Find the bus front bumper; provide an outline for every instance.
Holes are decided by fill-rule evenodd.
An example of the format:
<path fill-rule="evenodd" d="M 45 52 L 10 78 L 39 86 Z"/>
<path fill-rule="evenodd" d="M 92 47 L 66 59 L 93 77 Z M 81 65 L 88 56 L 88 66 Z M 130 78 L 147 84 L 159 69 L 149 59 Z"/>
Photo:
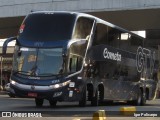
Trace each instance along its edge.
<path fill-rule="evenodd" d="M 26 85 L 18 83 L 11 83 L 10 88 L 10 92 L 16 96 L 18 97 L 31 98 L 36 98 L 49 99 L 47 100 L 53 99 L 59 101 L 76 101 L 80 98 L 80 94 L 75 93 L 75 91 L 71 91 L 69 88 L 69 85 L 67 84 L 63 86 L 57 86 L 59 85 L 53 86 L 40 86 Z"/>
<path fill-rule="evenodd" d="M 44 99 L 53 100 L 53 99 L 59 101 L 76 101 L 80 98 L 80 94 L 75 93 L 75 91 L 70 91 L 69 86 L 70 85 L 62 86 L 58 88 L 58 85 L 56 86 L 57 88 L 54 88 L 50 86 L 39 86 L 27 85 L 16 83 L 17 84 L 12 84 L 10 85 L 11 89 L 10 91 L 12 94 L 16 94 L 14 95 L 18 97 L 31 98 L 40 98 Z"/>

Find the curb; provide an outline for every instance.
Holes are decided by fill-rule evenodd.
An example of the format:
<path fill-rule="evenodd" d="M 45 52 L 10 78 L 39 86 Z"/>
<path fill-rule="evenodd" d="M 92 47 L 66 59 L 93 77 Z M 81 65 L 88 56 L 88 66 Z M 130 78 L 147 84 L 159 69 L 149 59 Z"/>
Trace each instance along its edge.
<path fill-rule="evenodd" d="M 106 120 L 106 117 L 105 110 L 100 110 L 96 112 L 93 114 L 93 116 L 92 120 Z"/>
<path fill-rule="evenodd" d="M 128 116 L 133 115 L 136 111 L 136 107 L 132 106 L 134 107 L 130 106 L 132 107 L 121 107 L 119 110 L 120 114 L 124 116 Z M 107 118 L 106 117 L 105 110 L 100 110 L 96 111 L 93 115 L 92 120 L 106 120 Z"/>
<path fill-rule="evenodd" d="M 128 116 L 134 114 L 136 111 L 136 107 L 121 107 L 120 109 L 120 113 L 125 116 Z"/>

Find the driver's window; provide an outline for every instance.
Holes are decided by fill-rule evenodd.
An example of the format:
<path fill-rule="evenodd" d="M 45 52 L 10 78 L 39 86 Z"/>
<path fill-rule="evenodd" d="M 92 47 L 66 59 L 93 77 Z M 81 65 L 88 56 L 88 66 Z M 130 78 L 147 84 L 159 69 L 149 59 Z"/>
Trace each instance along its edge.
<path fill-rule="evenodd" d="M 71 73 L 72 73 L 76 72 L 80 70 L 82 66 L 82 61 L 83 61 L 82 57 L 78 56 L 72 56 L 70 59 L 70 64 L 69 68 Z"/>
<path fill-rule="evenodd" d="M 71 59 L 70 57 L 70 71 L 71 73 L 76 72 L 77 66 L 77 61 L 78 61 L 76 57 L 72 57 Z"/>

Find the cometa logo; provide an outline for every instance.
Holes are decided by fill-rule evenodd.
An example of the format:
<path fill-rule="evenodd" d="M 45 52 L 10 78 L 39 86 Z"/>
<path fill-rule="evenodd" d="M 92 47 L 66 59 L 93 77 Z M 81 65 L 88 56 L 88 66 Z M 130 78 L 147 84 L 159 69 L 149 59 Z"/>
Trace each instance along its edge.
<path fill-rule="evenodd" d="M 105 59 L 108 59 L 117 61 L 121 61 L 121 53 L 120 55 L 117 51 L 117 53 L 109 52 L 107 48 L 105 48 L 103 52 L 103 55 Z"/>
<path fill-rule="evenodd" d="M 33 77 L 29 76 L 28 79 L 35 79 L 40 80 L 40 77 Z"/>

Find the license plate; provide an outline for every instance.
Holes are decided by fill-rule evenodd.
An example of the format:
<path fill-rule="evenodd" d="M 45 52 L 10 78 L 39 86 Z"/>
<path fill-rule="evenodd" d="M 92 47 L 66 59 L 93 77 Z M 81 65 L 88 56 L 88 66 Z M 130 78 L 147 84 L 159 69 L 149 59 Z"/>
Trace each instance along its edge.
<path fill-rule="evenodd" d="M 37 97 L 37 93 L 28 93 L 28 96 L 31 97 Z"/>

